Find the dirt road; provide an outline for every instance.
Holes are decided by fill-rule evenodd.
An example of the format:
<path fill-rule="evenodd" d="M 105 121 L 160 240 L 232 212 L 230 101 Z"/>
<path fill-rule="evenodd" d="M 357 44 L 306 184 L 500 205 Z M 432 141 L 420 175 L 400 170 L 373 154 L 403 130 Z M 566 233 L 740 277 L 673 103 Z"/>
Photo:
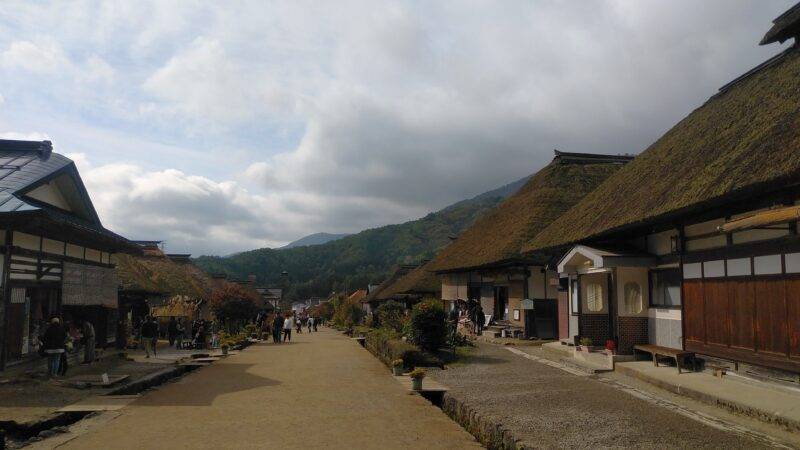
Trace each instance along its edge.
<path fill-rule="evenodd" d="M 146 395 L 123 410 L 118 417 L 69 441 L 60 448 L 89 449 L 194 448 L 238 448 L 284 449 L 289 448 L 364 449 L 368 448 L 403 449 L 475 448 L 479 446 L 470 435 L 421 397 L 408 393 L 390 375 L 388 369 L 353 341 L 332 330 L 322 329 L 317 333 L 296 335 L 293 343 L 285 345 L 259 344 Z"/>

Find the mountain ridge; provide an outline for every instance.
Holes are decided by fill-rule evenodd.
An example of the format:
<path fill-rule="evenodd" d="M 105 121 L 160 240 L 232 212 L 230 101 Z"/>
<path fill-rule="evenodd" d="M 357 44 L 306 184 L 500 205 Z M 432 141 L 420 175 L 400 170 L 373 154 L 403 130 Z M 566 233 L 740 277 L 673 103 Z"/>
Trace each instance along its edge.
<path fill-rule="evenodd" d="M 415 220 L 368 229 L 322 244 L 273 249 L 266 248 L 250 250 L 227 256 L 203 256 L 194 259 L 195 264 L 208 273 L 222 273 L 234 278 L 244 279 L 249 275 L 255 275 L 258 284 L 285 287 L 288 299 L 301 299 L 313 296 L 327 296 L 330 292 L 380 283 L 395 264 L 414 263 L 430 258 L 483 214 L 517 191 L 531 176 L 527 176 L 503 186 L 455 203 Z M 285 271 L 289 276 L 282 276 Z"/>

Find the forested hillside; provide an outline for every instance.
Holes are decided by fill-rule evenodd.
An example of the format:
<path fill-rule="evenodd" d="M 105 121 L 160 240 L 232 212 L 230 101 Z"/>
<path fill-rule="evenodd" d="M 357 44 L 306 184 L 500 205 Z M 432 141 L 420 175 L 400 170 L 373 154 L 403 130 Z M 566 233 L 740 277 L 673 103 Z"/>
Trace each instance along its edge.
<path fill-rule="evenodd" d="M 450 237 L 458 235 L 478 217 L 518 190 L 528 177 L 471 199 L 462 201 L 414 221 L 367 230 L 325 244 L 281 249 L 258 249 L 224 257 L 201 256 L 194 262 L 209 273 L 224 273 L 235 278 L 243 278 L 251 274 L 256 275 L 259 283 L 279 286 L 283 283 L 287 284 L 289 297 L 325 296 L 335 290 L 342 290 L 346 284 L 351 289 L 381 282 L 393 265 L 400 263 L 413 263 L 432 257 L 437 250 L 450 242 Z M 281 280 L 281 271 L 288 272 L 287 280 Z"/>

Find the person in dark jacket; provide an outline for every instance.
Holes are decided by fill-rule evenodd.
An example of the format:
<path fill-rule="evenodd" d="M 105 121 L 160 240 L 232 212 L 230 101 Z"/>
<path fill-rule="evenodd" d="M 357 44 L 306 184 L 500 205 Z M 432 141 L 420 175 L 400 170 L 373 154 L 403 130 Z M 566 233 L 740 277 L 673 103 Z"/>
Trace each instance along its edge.
<path fill-rule="evenodd" d="M 59 376 L 62 356 L 65 354 L 66 346 L 67 334 L 61 323 L 60 319 L 56 317 L 52 319 L 50 325 L 45 332 L 42 341 L 44 352 L 48 358 L 48 372 L 51 377 Z"/>
<path fill-rule="evenodd" d="M 156 321 L 148 315 L 144 320 L 141 327 L 141 338 L 146 354 L 146 358 L 150 358 L 150 354 L 152 351 L 154 358 L 156 355 L 156 351 L 155 347 L 158 337 L 158 325 Z"/>
<path fill-rule="evenodd" d="M 167 330 L 169 345 L 171 348 L 174 344 L 176 339 L 177 333 L 177 322 L 175 317 L 170 317 L 168 325 Z"/>
<path fill-rule="evenodd" d="M 284 321 L 284 317 L 279 313 L 275 313 L 272 326 L 272 331 L 273 339 L 274 343 L 281 343 L 281 335 L 283 327 Z"/>

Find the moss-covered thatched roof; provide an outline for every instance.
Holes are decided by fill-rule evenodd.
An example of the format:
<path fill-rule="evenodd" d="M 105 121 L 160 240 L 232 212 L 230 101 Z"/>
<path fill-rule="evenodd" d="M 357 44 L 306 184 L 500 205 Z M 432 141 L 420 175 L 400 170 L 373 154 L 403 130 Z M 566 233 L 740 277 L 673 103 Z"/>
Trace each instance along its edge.
<path fill-rule="evenodd" d="M 376 297 L 379 300 L 385 300 L 409 296 L 419 296 L 432 295 L 437 297 L 441 290 L 441 282 L 436 274 L 428 269 L 430 263 L 426 263 L 414 269 L 397 279 L 378 293 Z"/>
<path fill-rule="evenodd" d="M 596 187 L 630 159 L 626 157 L 558 153 L 553 161 L 534 175 L 518 192 L 478 219 L 453 242 L 442 250 L 430 264 L 430 270 L 441 272 L 462 270 L 492 266 L 520 258 L 522 246 Z"/>
<path fill-rule="evenodd" d="M 189 263 L 177 263 L 164 256 L 135 256 L 120 254 L 117 261 L 116 272 L 123 290 L 147 292 L 171 297 L 176 295 L 187 296 L 194 299 L 209 299 L 212 283 L 210 277 L 197 267 Z"/>
<path fill-rule="evenodd" d="M 380 296 L 382 292 L 411 271 L 418 267 L 417 265 L 411 265 L 405 264 L 396 266 L 390 276 L 374 289 L 368 293 L 368 295 L 362 301 L 362 303 L 368 303 L 381 300 Z"/>
<path fill-rule="evenodd" d="M 767 192 L 800 183 L 800 50 L 792 48 L 728 85 L 666 133 L 633 161 L 620 170 L 525 246 L 525 251 L 535 251 L 590 239 L 597 239 L 706 210 L 712 207 L 761 195 Z"/>

